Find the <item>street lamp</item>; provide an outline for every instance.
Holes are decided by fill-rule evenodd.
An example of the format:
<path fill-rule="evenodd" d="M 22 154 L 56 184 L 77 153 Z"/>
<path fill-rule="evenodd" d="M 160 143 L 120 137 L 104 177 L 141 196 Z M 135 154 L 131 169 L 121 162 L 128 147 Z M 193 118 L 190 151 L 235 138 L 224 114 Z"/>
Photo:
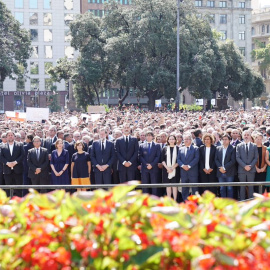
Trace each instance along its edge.
<path fill-rule="evenodd" d="M 182 0 L 177 0 L 177 74 L 176 91 L 176 112 L 180 111 L 179 110 L 180 96 L 180 91 L 178 90 L 181 90 L 180 85 L 180 2 L 182 2 Z"/>

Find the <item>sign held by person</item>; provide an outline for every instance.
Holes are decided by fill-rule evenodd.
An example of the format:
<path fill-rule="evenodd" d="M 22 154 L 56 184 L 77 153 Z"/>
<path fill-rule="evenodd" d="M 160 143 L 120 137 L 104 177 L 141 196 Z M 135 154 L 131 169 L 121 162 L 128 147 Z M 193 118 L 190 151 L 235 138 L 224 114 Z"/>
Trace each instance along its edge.
<path fill-rule="evenodd" d="M 87 111 L 88 113 L 93 114 L 99 114 L 106 113 L 105 107 L 103 106 L 88 106 Z"/>
<path fill-rule="evenodd" d="M 27 107 L 26 110 L 26 120 L 29 121 L 37 121 L 41 122 L 43 120 L 49 120 L 49 108 L 41 108 Z"/>

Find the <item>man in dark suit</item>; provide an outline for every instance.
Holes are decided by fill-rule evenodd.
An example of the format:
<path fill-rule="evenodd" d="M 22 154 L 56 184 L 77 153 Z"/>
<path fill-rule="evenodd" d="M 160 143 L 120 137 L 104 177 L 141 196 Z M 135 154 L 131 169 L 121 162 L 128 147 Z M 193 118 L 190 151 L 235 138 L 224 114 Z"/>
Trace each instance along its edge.
<path fill-rule="evenodd" d="M 234 128 L 231 132 L 231 136 L 232 140 L 231 140 L 230 144 L 235 147 L 242 142 L 238 139 L 239 137 L 239 130 L 235 129 Z"/>
<path fill-rule="evenodd" d="M 51 145 L 55 143 L 57 139 L 56 132 L 57 134 L 57 130 L 56 126 L 52 125 L 51 127 L 50 125 L 49 132 L 49 137 L 44 140 L 43 143 L 43 147 L 47 149 L 48 150 L 48 154 L 51 154 Z"/>
<path fill-rule="evenodd" d="M 114 140 L 113 141 L 115 149 L 115 158 L 112 167 L 113 172 L 112 173 L 112 183 L 115 184 L 119 184 L 120 182 L 118 166 L 119 161 L 117 157 L 116 148 L 116 142 L 121 136 L 122 138 L 122 132 L 119 128 L 113 130 L 113 136 Z"/>
<path fill-rule="evenodd" d="M 124 135 L 116 140 L 115 145 L 116 152 L 118 161 L 118 167 L 120 183 L 123 183 L 128 181 L 135 180 L 136 174 L 137 165 L 138 149 L 139 149 L 138 142 L 136 138 L 130 136 L 130 125 L 131 124 L 127 123 L 123 125 L 123 133 Z"/>
<path fill-rule="evenodd" d="M 217 175 L 219 182 L 233 182 L 236 170 L 236 155 L 235 148 L 230 144 L 231 138 L 228 134 L 224 134 L 222 137 L 223 146 L 221 146 L 217 147 L 216 151 L 215 160 L 217 168 Z M 233 198 L 233 186 L 222 186 L 220 189 L 221 197 L 226 197 Z"/>
<path fill-rule="evenodd" d="M 194 134 L 195 137 L 194 142 L 197 147 L 201 147 L 199 146 L 203 145 L 203 143 L 201 139 L 202 137 L 202 130 L 200 129 L 196 129 L 193 134 Z"/>
<path fill-rule="evenodd" d="M 160 145 L 153 142 L 154 136 L 153 132 L 152 131 L 148 131 L 146 135 L 146 139 L 147 141 L 139 146 L 139 161 L 141 164 L 141 174 L 142 184 L 157 184 L 158 182 L 157 173 L 158 175 L 158 165 L 160 158 L 161 153 L 161 149 Z M 158 188 L 152 188 L 152 194 L 157 196 L 159 195 L 158 190 Z M 143 191 L 145 193 L 150 193 L 150 189 L 148 188 L 144 188 Z"/>
<path fill-rule="evenodd" d="M 1 152 L 1 162 L 3 165 L 3 171 L 6 185 L 22 185 L 23 183 L 23 162 L 24 152 L 23 145 L 24 144 L 13 141 L 15 140 L 15 135 L 11 130 L 7 132 L 7 143 L 2 147 Z M 17 196 L 21 197 L 22 195 L 22 190 L 14 190 L 14 195 Z M 8 189 L 7 192 L 8 196 L 10 195 Z"/>
<path fill-rule="evenodd" d="M 258 158 L 258 150 L 256 145 L 252 143 L 251 142 L 251 135 L 250 131 L 246 130 L 243 133 L 243 137 L 244 141 L 240 144 L 237 145 L 236 150 L 236 158 L 238 165 L 238 173 L 239 181 L 242 182 L 254 182 L 256 170 L 255 166 L 257 162 Z M 245 200 L 245 186 L 241 186 L 240 189 L 240 200 Z M 252 198 L 253 197 L 254 187 L 249 185 L 248 190 L 248 198 Z"/>
<path fill-rule="evenodd" d="M 61 139 L 64 140 L 64 131 L 63 130 L 59 130 L 58 132 L 57 130 L 56 138 L 55 142 L 51 144 L 50 151 L 51 154 L 52 152 L 52 151 L 56 150 L 55 143 L 57 139 Z"/>
<path fill-rule="evenodd" d="M 48 164 L 49 166 L 48 152 L 46 148 L 44 148 L 40 147 L 41 143 L 41 141 L 40 137 L 36 136 L 35 136 L 33 140 L 34 148 L 28 150 L 27 162 L 29 169 L 28 173 L 28 177 L 31 179 L 32 185 L 48 185 L 50 184 L 49 177 Z M 40 193 L 46 193 L 47 191 L 48 190 L 42 189 L 41 189 Z"/>
<path fill-rule="evenodd" d="M 112 165 L 114 161 L 115 157 L 115 151 L 114 144 L 106 139 L 107 132 L 104 127 L 99 130 L 99 134 L 100 140 L 98 141 L 94 141 L 92 145 L 91 152 L 91 160 L 93 167 L 95 175 L 95 180 L 96 184 L 111 184 L 111 179 Z"/>
<path fill-rule="evenodd" d="M 198 181 L 198 174 L 199 152 L 199 148 L 196 146 L 194 146 L 190 143 L 192 143 L 192 135 L 190 134 L 185 134 L 183 135 L 184 141 L 184 146 L 180 147 L 178 153 L 177 162 L 180 168 L 181 180 L 182 183 L 197 183 Z M 189 196 L 189 187 L 183 187 L 182 190 L 182 197 L 184 201 L 186 201 L 188 196 Z M 198 191 L 198 187 L 192 187 L 192 194 L 194 194 Z"/>

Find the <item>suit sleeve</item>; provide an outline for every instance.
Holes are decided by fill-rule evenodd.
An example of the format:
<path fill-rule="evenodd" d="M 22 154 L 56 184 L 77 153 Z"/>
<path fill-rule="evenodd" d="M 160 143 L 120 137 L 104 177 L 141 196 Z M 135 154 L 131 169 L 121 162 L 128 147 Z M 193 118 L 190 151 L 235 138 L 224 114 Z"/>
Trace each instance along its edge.
<path fill-rule="evenodd" d="M 215 161 L 217 168 L 223 167 L 222 166 L 221 161 L 219 159 L 219 149 L 216 149 L 215 157 Z"/>
<path fill-rule="evenodd" d="M 114 161 L 115 157 L 115 149 L 113 143 L 111 143 L 110 152 L 110 158 L 108 162 L 107 161 L 107 166 L 108 164 L 110 168 L 111 167 Z"/>
<path fill-rule="evenodd" d="M 2 164 L 3 162 L 4 166 L 8 161 L 5 157 L 4 152 L 5 154 L 5 150 L 3 147 L 1 150 L 1 160 L 0 158 Z"/>
<path fill-rule="evenodd" d="M 236 160 L 236 149 L 234 148 L 231 152 L 231 157 L 229 162 L 225 164 L 224 165 L 226 171 L 227 171 L 234 166 L 235 166 Z"/>
<path fill-rule="evenodd" d="M 199 150 L 200 157 L 199 164 L 200 169 L 203 170 L 205 167 L 205 157 L 203 157 L 204 150 L 203 152 L 204 145 L 203 147 L 200 147 Z"/>
<path fill-rule="evenodd" d="M 130 160 L 128 160 L 132 163 L 130 164 L 136 164 L 137 162 L 138 156 L 138 152 L 139 146 L 136 140 L 134 143 L 134 152 Z"/>
<path fill-rule="evenodd" d="M 195 154 L 194 155 L 194 159 L 189 163 L 191 164 L 188 164 L 191 168 L 198 164 L 200 156 L 199 152 L 199 148 L 195 147 L 197 148 L 194 147 Z"/>
<path fill-rule="evenodd" d="M 48 154 L 47 150 L 44 150 L 45 156 L 45 162 L 40 166 L 41 170 L 47 169 L 49 164 Z"/>
<path fill-rule="evenodd" d="M 32 151 L 28 151 L 27 162 L 27 163 L 29 167 L 32 171 L 35 171 L 37 167 L 33 164 L 32 159 L 32 155 L 33 157 Z"/>
<path fill-rule="evenodd" d="M 91 156 L 90 156 L 92 164 L 95 168 L 96 165 L 98 165 L 96 158 L 96 152 L 95 154 L 96 150 L 95 151 L 96 147 L 96 143 L 94 141 L 92 147 L 91 152 Z"/>
<path fill-rule="evenodd" d="M 258 160 L 258 150 L 256 145 L 254 145 L 254 149 L 255 153 L 254 154 L 254 158 L 251 163 L 252 164 L 248 164 L 251 165 L 251 167 L 254 167 L 256 164 Z"/>
<path fill-rule="evenodd" d="M 241 152 L 240 154 L 241 148 L 240 144 L 239 146 L 236 147 L 236 158 L 238 165 L 242 167 L 243 169 L 247 164 L 244 163 L 241 158 Z"/>
<path fill-rule="evenodd" d="M 24 155 L 24 151 L 23 144 L 22 144 L 18 146 L 20 147 L 19 148 L 20 154 L 17 159 L 16 158 L 17 163 L 23 162 Z"/>
<path fill-rule="evenodd" d="M 143 151 L 144 149 L 142 145 L 139 147 L 139 161 L 145 168 L 146 166 L 146 162 L 143 156 Z"/>
<path fill-rule="evenodd" d="M 178 153 L 177 158 L 177 162 L 180 168 L 181 167 L 184 165 L 184 164 L 181 159 L 181 152 L 180 147 Z"/>
<path fill-rule="evenodd" d="M 215 169 L 216 168 L 215 157 L 216 151 L 216 147 L 212 147 L 211 150 L 212 152 L 213 150 L 213 156 L 212 154 L 213 159 L 209 161 L 211 161 L 210 167 L 211 169 Z"/>
<path fill-rule="evenodd" d="M 123 164 L 124 161 L 126 161 L 122 156 L 120 152 L 120 140 L 116 140 L 115 145 L 116 154 L 119 161 L 119 163 Z"/>

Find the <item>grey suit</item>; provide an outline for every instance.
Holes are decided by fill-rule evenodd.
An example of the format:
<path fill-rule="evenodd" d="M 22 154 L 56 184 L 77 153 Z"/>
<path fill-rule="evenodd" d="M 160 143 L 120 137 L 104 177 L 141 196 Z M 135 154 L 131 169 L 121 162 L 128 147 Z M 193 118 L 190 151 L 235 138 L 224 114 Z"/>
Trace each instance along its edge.
<path fill-rule="evenodd" d="M 246 143 L 244 142 L 242 143 L 237 145 L 236 150 L 236 158 L 238 165 L 238 177 L 240 182 L 253 182 L 255 178 L 256 169 L 255 166 L 257 162 L 258 158 L 258 152 L 257 147 L 255 144 L 251 143 L 249 145 L 248 155 L 247 156 L 246 149 Z M 244 200 L 245 198 L 245 186 L 241 186 L 240 189 L 240 200 Z M 249 186 L 248 191 L 248 198 L 252 198 L 254 190 L 253 186 Z M 250 165 L 251 169 L 250 171 L 247 171 L 243 168 L 247 165 Z"/>

